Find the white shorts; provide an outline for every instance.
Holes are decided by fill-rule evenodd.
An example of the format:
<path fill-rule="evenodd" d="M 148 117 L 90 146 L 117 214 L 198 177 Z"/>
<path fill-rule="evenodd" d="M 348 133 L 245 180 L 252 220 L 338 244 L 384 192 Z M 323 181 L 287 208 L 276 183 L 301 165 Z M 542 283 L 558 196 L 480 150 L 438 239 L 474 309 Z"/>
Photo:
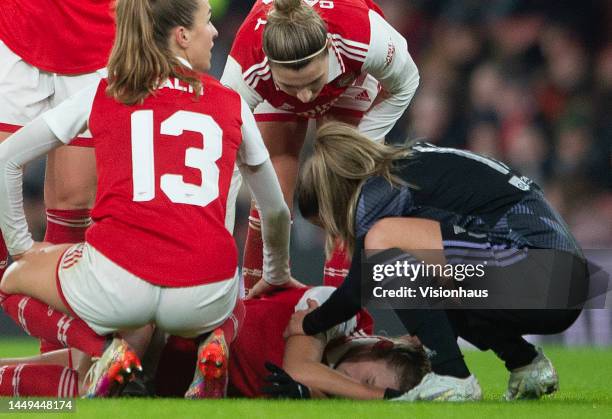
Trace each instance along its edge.
<path fill-rule="evenodd" d="M 347 116 L 360 119 L 370 108 L 374 102 L 381 88 L 380 83 L 372 76 L 368 74 L 363 74 L 336 99 L 329 107 L 326 114 Z M 255 118 L 257 122 L 284 121 L 292 121 L 301 118 L 310 118 L 310 116 L 298 114 L 273 107 L 268 101 L 264 101 L 255 108 L 254 113 Z"/>
<path fill-rule="evenodd" d="M 219 326 L 230 316 L 237 300 L 239 287 L 237 275 L 224 281 L 192 287 L 174 288 L 156 286 L 137 277 L 114 263 L 87 243 L 79 243 L 68 248 L 59 261 L 57 271 L 58 291 L 73 314 L 84 321 L 98 334 L 105 335 L 116 331 L 133 329 L 152 323 L 168 333 L 184 337 L 194 337 L 210 331 Z"/>
<path fill-rule="evenodd" d="M 77 75 L 59 75 L 55 73 L 49 73 L 27 63 L 9 49 L 4 43 L 0 40 L 0 131 L 9 132 L 14 132 L 46 111 L 54 107 L 83 88 L 98 82 L 106 76 L 106 69 L 101 69 L 94 72 Z M 84 147 L 90 145 L 90 135 L 87 133 L 70 144 Z"/>

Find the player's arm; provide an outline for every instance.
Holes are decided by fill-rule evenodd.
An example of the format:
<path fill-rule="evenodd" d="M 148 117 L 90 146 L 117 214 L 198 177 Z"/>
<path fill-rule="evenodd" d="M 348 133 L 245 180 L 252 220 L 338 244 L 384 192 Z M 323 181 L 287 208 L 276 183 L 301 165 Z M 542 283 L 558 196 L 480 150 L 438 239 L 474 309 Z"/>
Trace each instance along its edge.
<path fill-rule="evenodd" d="M 380 399 L 384 397 L 385 389 L 365 385 L 321 363 L 326 342 L 322 335 L 313 336 L 295 335 L 287 339 L 283 363 L 283 368 L 294 380 L 308 386 L 313 397 L 321 397 L 334 396 L 355 399 Z"/>
<path fill-rule="evenodd" d="M 243 99 L 242 104 L 242 129 L 243 141 L 238 156 L 241 173 L 247 183 L 258 206 L 262 222 L 262 236 L 264 244 L 263 254 L 264 258 L 264 273 L 263 278 L 271 285 L 283 285 L 291 280 L 289 265 L 289 241 L 291 224 L 290 213 L 283 196 L 278 180 L 262 138 L 249 107 Z"/>
<path fill-rule="evenodd" d="M 256 90 L 249 86 L 244 79 L 241 65 L 229 54 L 222 76 L 220 80 L 222 84 L 237 92 L 246 102 L 252 112 L 259 103 L 263 102 L 263 98 L 256 92 Z"/>
<path fill-rule="evenodd" d="M 349 336 L 357 327 L 357 320 L 355 316 L 351 316 L 350 318 L 321 333 L 311 336 L 298 335 L 287 338 L 283 363 L 283 367 L 294 380 L 307 386 L 315 397 L 335 396 L 356 399 L 382 399 L 384 395 L 384 389 L 374 387 L 366 385 L 337 371 L 322 363 L 324 352 L 327 344 L 335 339 Z M 307 291 L 296 306 L 296 311 L 322 304 L 334 294 L 335 289 L 331 287 L 314 287 Z"/>
<path fill-rule="evenodd" d="M 76 136 L 87 129 L 87 122 L 91 108 L 91 102 L 97 86 L 93 86 L 93 96 L 92 89 L 85 89 L 56 107 L 35 119 L 13 134 L 0 144 L 0 227 L 9 252 L 13 257 L 18 256 L 31 249 L 34 243 L 28 227 L 23 205 L 23 170 L 26 164 L 37 158 L 62 145 L 67 144 Z"/>
<path fill-rule="evenodd" d="M 371 11 L 369 13 L 371 38 L 367 56 L 362 69 L 377 79 L 383 87 L 385 96 L 384 100 L 374 104 L 361 120 L 358 127 L 360 132 L 375 140 L 383 139 L 404 112 L 415 93 L 419 83 L 419 76 L 417 67 L 409 53 L 406 40 L 387 22 L 377 12 Z"/>
<path fill-rule="evenodd" d="M 304 311 L 294 313 L 287 329 L 287 334 L 302 334 L 313 335 L 329 329 L 342 322 L 346 321 L 356 314 L 362 307 L 362 269 L 363 263 L 388 263 L 387 258 L 392 258 L 396 256 L 393 250 L 389 256 L 386 251 L 367 255 L 364 261 L 363 250 L 383 250 L 379 248 L 367 249 L 366 244 L 366 238 L 373 226 L 383 219 L 387 219 L 391 217 L 401 217 L 403 213 L 408 213 L 413 206 L 413 199 L 409 187 L 396 187 L 383 178 L 378 177 L 370 179 L 362 189 L 362 193 L 359 204 L 367 207 L 368 211 L 359 213 L 355 221 L 355 231 L 356 239 L 348 274 L 338 289 L 322 304 L 315 310 L 308 313 Z"/>

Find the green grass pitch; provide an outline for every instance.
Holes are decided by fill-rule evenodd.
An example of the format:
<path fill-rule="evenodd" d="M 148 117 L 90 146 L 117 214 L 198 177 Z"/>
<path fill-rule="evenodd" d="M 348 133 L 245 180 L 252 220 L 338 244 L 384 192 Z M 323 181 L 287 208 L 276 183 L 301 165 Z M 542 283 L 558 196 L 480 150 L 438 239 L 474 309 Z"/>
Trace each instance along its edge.
<path fill-rule="evenodd" d="M 217 401 L 189 401 L 177 399 L 140 399 L 76 400 L 76 414 L 53 414 L 52 418 L 96 417 L 110 419 L 126 417 L 144 419 L 157 417 L 172 418 L 229 418 L 234 419 L 267 418 L 373 418 L 377 419 L 398 418 L 426 418 L 453 417 L 476 419 L 492 417 L 505 417 L 515 419 L 527 417 L 603 417 L 612 418 L 612 348 L 599 349 L 546 347 L 545 351 L 555 365 L 560 376 L 560 391 L 540 401 L 506 403 L 500 400 L 506 385 L 507 374 L 502 365 L 491 352 L 466 351 L 466 360 L 472 371 L 479 378 L 485 399 L 481 402 L 456 404 L 446 403 L 393 403 L 381 401 L 364 402 L 341 400 L 315 401 L 225 400 Z M 32 340 L 11 340 L 0 340 L 0 357 L 29 355 L 37 351 L 37 343 Z"/>

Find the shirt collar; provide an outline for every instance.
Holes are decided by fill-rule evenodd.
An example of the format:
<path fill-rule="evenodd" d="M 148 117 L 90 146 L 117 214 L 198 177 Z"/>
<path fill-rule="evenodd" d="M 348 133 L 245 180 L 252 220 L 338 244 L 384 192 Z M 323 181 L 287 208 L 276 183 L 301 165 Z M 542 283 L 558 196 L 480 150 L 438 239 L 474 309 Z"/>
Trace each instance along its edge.
<path fill-rule="evenodd" d="M 179 56 L 176 56 L 176 58 L 181 64 L 190 69 L 193 70 L 193 68 L 191 64 L 184 58 Z"/>
<path fill-rule="evenodd" d="M 328 53 L 329 54 L 328 65 L 328 83 L 334 80 L 344 72 L 342 71 L 343 63 L 339 60 L 341 60 L 335 47 L 332 42 L 332 44 Z"/>

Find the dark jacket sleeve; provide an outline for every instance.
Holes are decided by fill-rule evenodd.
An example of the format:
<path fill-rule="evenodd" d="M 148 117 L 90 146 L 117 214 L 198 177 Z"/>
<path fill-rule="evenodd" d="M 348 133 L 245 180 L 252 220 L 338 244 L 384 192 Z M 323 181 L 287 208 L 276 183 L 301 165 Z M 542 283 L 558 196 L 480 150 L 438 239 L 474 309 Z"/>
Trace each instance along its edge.
<path fill-rule="evenodd" d="M 351 264 L 348 274 L 341 286 L 317 309 L 305 316 L 303 323 L 303 330 L 308 335 L 312 335 L 323 332 L 338 324 L 346 321 L 353 317 L 362 308 L 361 299 L 361 288 L 362 266 L 361 260 L 365 236 L 362 236 L 356 240 L 355 248 L 353 252 Z"/>

